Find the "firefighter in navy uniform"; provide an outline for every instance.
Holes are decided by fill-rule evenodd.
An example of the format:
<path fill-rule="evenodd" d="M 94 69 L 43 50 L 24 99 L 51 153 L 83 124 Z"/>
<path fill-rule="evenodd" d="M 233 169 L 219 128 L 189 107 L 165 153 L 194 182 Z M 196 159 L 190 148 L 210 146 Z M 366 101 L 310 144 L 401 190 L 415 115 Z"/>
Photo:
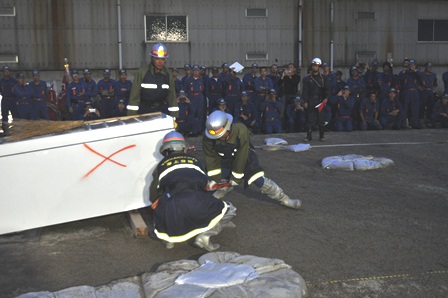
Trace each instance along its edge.
<path fill-rule="evenodd" d="M 171 74 L 165 66 L 166 58 L 169 57 L 166 47 L 162 43 L 158 43 L 153 46 L 151 51 L 149 54 L 151 57 L 151 63 L 140 68 L 134 77 L 133 83 L 129 100 L 128 115 L 136 114 L 142 114 L 156 112 L 162 112 L 170 115 L 176 117 L 179 110 L 177 103 L 175 91 L 175 87 L 171 79 Z"/>
<path fill-rule="evenodd" d="M 322 63 L 320 58 L 314 58 L 311 63 L 311 72 L 303 80 L 303 84 L 302 97 L 307 116 L 307 135 L 304 141 L 307 142 L 312 140 L 312 130 L 317 125 L 319 129 L 319 136 L 321 141 L 325 140 L 324 137 L 325 113 L 325 109 L 318 105 L 325 105 L 328 101 L 330 91 L 330 87 L 325 76 L 318 71 Z"/>
<path fill-rule="evenodd" d="M 276 183 L 270 179 L 264 176 L 264 172 L 259 163 L 258 158 L 252 145 L 250 142 L 249 131 L 243 123 L 233 123 L 233 116 L 220 111 L 215 111 L 209 115 L 206 124 L 206 130 L 203 139 L 203 151 L 205 155 L 207 174 L 210 180 L 207 189 L 214 190 L 216 185 L 222 183 L 222 178 L 226 179 L 225 170 L 230 170 L 230 177 L 229 181 L 231 186 L 221 188 L 215 191 L 215 197 L 221 198 L 244 180 L 245 188 L 253 183 L 260 188 L 262 193 L 288 207 L 295 209 L 301 208 L 301 201 L 297 199 L 290 199 Z"/>
<path fill-rule="evenodd" d="M 218 250 L 219 245 L 210 243 L 210 237 L 219 234 L 223 227 L 227 226 L 236 214 L 236 208 L 230 203 L 219 200 L 205 190 L 207 183 L 207 178 L 203 164 L 194 156 L 186 153 L 186 145 L 184 137 L 178 132 L 172 131 L 165 135 L 160 151 L 164 158 L 159 163 L 153 173 L 153 180 L 150 187 L 150 198 L 154 201 L 151 207 L 154 211 L 154 231 L 157 237 L 165 242 L 166 247 L 170 249 L 177 243 L 186 241 L 191 238 L 195 237 L 195 245 L 208 251 Z"/>

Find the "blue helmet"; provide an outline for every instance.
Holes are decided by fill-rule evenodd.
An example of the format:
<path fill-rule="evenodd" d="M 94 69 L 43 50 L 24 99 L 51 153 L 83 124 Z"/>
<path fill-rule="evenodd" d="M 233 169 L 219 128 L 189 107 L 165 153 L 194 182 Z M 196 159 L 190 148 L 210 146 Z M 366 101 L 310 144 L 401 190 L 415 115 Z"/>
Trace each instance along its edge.
<path fill-rule="evenodd" d="M 157 58 L 162 58 L 164 59 L 169 57 L 167 49 L 165 45 L 161 43 L 158 43 L 153 46 L 151 52 L 148 54 L 152 57 Z"/>
<path fill-rule="evenodd" d="M 174 131 L 170 131 L 172 132 L 167 133 L 164 137 L 162 145 L 160 148 L 160 153 L 164 154 L 166 151 L 171 152 L 180 152 L 187 148 L 183 135 L 178 132 Z"/>

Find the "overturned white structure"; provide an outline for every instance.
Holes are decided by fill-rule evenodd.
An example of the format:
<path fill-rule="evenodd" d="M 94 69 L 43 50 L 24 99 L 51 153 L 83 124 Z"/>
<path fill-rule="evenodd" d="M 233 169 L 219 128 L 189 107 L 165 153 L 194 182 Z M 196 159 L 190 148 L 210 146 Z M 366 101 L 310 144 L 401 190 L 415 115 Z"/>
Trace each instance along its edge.
<path fill-rule="evenodd" d="M 162 157 L 158 149 L 165 134 L 173 129 L 173 118 L 159 113 L 138 117 L 107 120 L 83 125 L 82 127 L 56 134 L 37 137 L 21 141 L 0 144 L 0 167 L 2 171 L 0 182 L 1 195 L 0 206 L 0 234 L 4 234 L 126 211 L 144 207 L 150 205 L 149 188 L 152 178 L 152 171 Z"/>

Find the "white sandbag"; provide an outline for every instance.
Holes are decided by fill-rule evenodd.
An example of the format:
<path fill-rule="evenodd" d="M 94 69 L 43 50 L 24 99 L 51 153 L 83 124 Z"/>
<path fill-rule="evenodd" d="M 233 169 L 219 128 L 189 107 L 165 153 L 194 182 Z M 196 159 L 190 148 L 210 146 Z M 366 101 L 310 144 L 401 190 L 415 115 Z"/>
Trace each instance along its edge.
<path fill-rule="evenodd" d="M 309 144 L 305 144 L 299 143 L 301 144 L 290 145 L 284 146 L 283 149 L 295 152 L 305 151 L 310 149 L 311 147 L 311 145 Z"/>
<path fill-rule="evenodd" d="M 350 155 L 338 156 L 332 156 L 323 158 L 321 164 L 323 168 L 328 169 L 348 171 L 352 171 L 356 170 L 360 171 L 377 169 L 382 168 L 393 165 L 393 161 L 389 159 L 382 157 L 374 157 L 368 154 L 367 156 L 354 154 L 348 154 Z"/>
<path fill-rule="evenodd" d="M 252 266 L 245 264 L 217 263 L 208 261 L 197 269 L 181 275 L 175 280 L 176 284 L 186 284 L 212 288 L 226 287 L 243 283 L 255 278 L 259 275 Z"/>
<path fill-rule="evenodd" d="M 286 140 L 279 138 L 266 138 L 265 140 L 265 144 L 268 145 L 286 145 L 288 144 Z"/>
<path fill-rule="evenodd" d="M 368 170 L 381 168 L 382 166 L 380 163 L 372 160 L 360 159 L 358 159 L 353 161 L 355 171 L 356 170 Z"/>

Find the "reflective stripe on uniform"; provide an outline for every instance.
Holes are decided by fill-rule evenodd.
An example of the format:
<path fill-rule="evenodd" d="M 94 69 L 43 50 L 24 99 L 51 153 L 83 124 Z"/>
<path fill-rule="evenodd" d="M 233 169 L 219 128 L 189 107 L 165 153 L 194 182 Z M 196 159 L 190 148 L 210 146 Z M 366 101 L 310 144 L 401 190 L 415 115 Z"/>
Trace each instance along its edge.
<path fill-rule="evenodd" d="M 202 174 L 205 175 L 205 174 L 201 168 L 193 164 L 177 164 L 179 165 L 172 166 L 168 168 L 159 175 L 159 181 L 168 174 L 175 170 L 189 168 L 187 169 L 192 169 L 196 170 Z M 159 185 L 156 187 L 159 188 Z"/>
<path fill-rule="evenodd" d="M 237 179 L 242 179 L 244 177 L 244 173 L 237 173 L 232 171 L 232 175 Z"/>
<path fill-rule="evenodd" d="M 167 234 L 162 232 L 158 232 L 157 227 L 154 230 L 154 231 L 157 237 L 162 240 L 173 243 L 177 243 L 186 241 L 191 238 L 207 231 L 211 229 L 218 224 L 221 219 L 223 218 L 226 213 L 228 209 L 228 205 L 224 203 L 224 206 L 221 212 L 221 213 L 211 220 L 208 226 L 203 228 L 197 229 L 195 229 L 191 231 L 186 234 L 178 236 L 171 236 L 171 237 Z"/>
<path fill-rule="evenodd" d="M 138 106 L 128 105 L 127 108 L 129 110 L 138 111 L 139 107 Z"/>
<path fill-rule="evenodd" d="M 208 171 L 207 174 L 209 177 L 219 175 L 221 174 L 221 169 L 216 169 L 214 170 Z"/>
<path fill-rule="evenodd" d="M 162 89 L 169 89 L 169 85 L 167 84 L 162 84 Z"/>
<path fill-rule="evenodd" d="M 141 87 L 147 89 L 157 89 L 157 84 L 153 84 L 141 83 Z"/>
<path fill-rule="evenodd" d="M 251 177 L 248 181 L 248 185 L 249 185 L 259 178 L 262 177 L 264 177 L 264 173 L 265 175 L 264 171 L 259 171 L 261 172 L 258 172 Z"/>
<path fill-rule="evenodd" d="M 168 107 L 168 111 L 173 112 L 179 111 L 179 107 Z"/>

